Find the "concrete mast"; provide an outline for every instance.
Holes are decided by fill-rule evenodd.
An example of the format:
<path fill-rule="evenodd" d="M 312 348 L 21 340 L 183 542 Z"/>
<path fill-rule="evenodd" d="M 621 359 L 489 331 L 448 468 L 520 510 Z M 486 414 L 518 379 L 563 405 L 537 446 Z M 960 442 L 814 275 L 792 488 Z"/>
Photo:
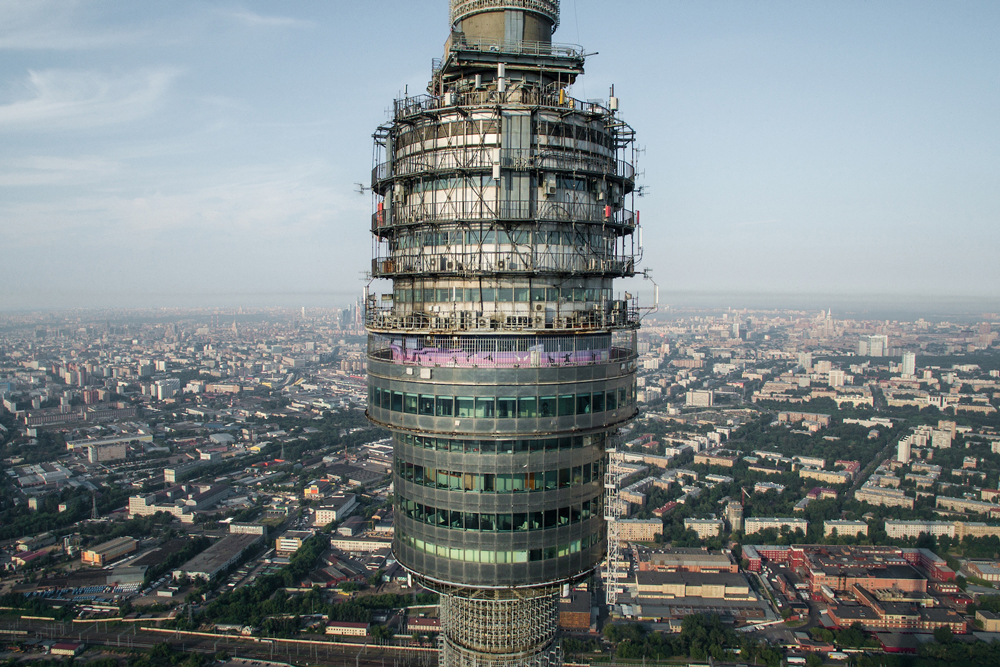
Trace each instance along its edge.
<path fill-rule="evenodd" d="M 630 210 L 634 188 L 633 130 L 618 117 L 618 98 L 598 102 L 573 100 L 568 89 L 584 69 L 581 47 L 551 42 L 559 19 L 559 0 L 451 0 L 451 30 L 442 59 L 434 61 L 427 94 L 395 100 L 391 120 L 375 132 L 372 278 L 393 281 L 389 295 L 366 291 L 365 318 L 368 333 L 369 419 L 392 430 L 395 456 L 395 557 L 422 584 L 441 593 L 442 666 L 508 667 L 562 663 L 556 636 L 560 590 L 594 573 L 607 552 L 604 500 L 605 453 L 619 427 L 635 416 L 636 303 L 613 295 L 613 278 L 635 275 L 637 214 Z"/>

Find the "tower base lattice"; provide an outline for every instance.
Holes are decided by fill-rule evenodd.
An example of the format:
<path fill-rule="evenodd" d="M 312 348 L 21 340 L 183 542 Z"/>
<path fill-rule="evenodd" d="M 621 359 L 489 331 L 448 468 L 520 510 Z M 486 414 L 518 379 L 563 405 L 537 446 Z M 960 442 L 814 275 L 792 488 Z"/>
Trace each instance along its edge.
<path fill-rule="evenodd" d="M 532 588 L 491 590 L 460 589 L 440 590 L 441 642 L 441 667 L 559 667 L 562 663 L 562 651 L 555 638 L 558 621 L 560 592 L 558 588 Z"/>

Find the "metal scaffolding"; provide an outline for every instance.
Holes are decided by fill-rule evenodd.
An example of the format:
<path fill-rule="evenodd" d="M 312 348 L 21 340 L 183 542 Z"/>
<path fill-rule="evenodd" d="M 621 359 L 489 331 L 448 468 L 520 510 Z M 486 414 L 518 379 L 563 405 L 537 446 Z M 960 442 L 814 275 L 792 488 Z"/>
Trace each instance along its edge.
<path fill-rule="evenodd" d="M 634 131 L 620 118 L 613 88 L 607 102 L 575 100 L 568 89 L 583 72 L 585 55 L 582 47 L 551 43 L 559 18 L 559 0 L 452 0 L 450 32 L 442 59 L 433 61 L 428 94 L 396 99 L 387 122 L 376 130 L 372 173 L 372 263 L 365 295 L 365 322 L 368 333 L 369 419 L 393 431 L 396 528 L 393 550 L 397 562 L 425 586 L 441 593 L 441 664 L 445 667 L 558 667 L 563 655 L 556 639 L 561 591 L 595 574 L 605 556 L 605 518 L 624 518 L 618 491 L 624 470 L 603 475 L 606 437 L 635 415 L 636 336 L 641 310 L 634 295 L 614 291 L 614 279 L 633 277 L 642 254 L 640 218 L 635 206 Z M 619 543 L 613 533 L 611 564 L 620 561 Z M 392 282 L 391 292 L 376 293 L 381 280 Z M 605 495 L 613 500 L 611 511 L 601 508 Z"/>
<path fill-rule="evenodd" d="M 559 588 L 533 589 L 484 590 L 455 590 L 442 592 L 440 611 L 442 634 L 442 667 L 544 667 L 561 664 L 562 658 L 561 649 L 555 641 L 559 611 Z"/>
<path fill-rule="evenodd" d="M 616 447 L 607 450 L 608 460 L 604 481 L 605 489 L 605 517 L 608 528 L 608 540 L 607 559 L 602 570 L 607 604 L 610 608 L 616 604 L 618 594 L 622 592 L 623 582 L 627 577 L 627 572 L 623 566 L 621 546 L 619 535 L 620 526 L 619 521 L 627 516 L 627 502 L 621 498 L 620 494 L 622 481 L 627 477 L 628 471 L 624 466 L 624 450 Z"/>

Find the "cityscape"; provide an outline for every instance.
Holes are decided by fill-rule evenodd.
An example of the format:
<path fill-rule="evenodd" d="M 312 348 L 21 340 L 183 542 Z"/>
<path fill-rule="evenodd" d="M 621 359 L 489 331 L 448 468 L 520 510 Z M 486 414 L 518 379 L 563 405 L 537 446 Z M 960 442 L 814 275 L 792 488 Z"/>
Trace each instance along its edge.
<path fill-rule="evenodd" d="M 1000 665 L 1000 301 L 996 226 L 1000 139 L 994 117 L 997 6 L 971 1 L 962 13 L 934 3 L 601 3 L 596 0 L 456 0 L 378 5 L 177 2 L 170 6 L 0 2 L 0 137 L 0 225 L 7 287 L 0 295 L 0 661 L 3 667 L 382 667 L 823 667 L 928 667 Z"/>
<path fill-rule="evenodd" d="M 558 593 L 558 629 L 566 660 L 589 653 L 707 658 L 713 649 L 682 648 L 695 623 L 717 622 L 737 660 L 812 656 L 834 661 L 926 652 L 939 640 L 988 642 L 1000 623 L 1000 530 L 999 315 L 961 322 L 919 319 L 913 322 L 840 319 L 831 311 L 663 309 L 645 319 L 636 339 L 636 418 L 621 429 L 621 446 L 607 460 L 538 477 L 525 473 L 472 475 L 396 461 L 390 432 L 365 418 L 374 397 L 366 378 L 371 355 L 360 302 L 341 309 L 28 313 L 4 316 L 0 330 L 3 457 L 2 579 L 8 647 L 106 646 L 124 631 L 136 646 L 157 644 L 156 632 L 191 633 L 191 646 L 295 663 L 353 655 L 351 644 L 385 647 L 387 656 L 432 655 L 441 629 L 436 592 L 421 585 L 393 552 L 393 536 L 401 521 L 429 524 L 456 520 L 463 531 L 544 531 L 548 516 L 465 513 L 457 519 L 428 504 L 393 502 L 400 483 L 431 489 L 471 488 L 483 499 L 510 491 L 529 500 L 547 488 L 573 487 L 614 471 L 623 512 L 608 531 L 619 542 L 614 561 Z M 509 457 L 534 446 L 520 440 L 445 439 L 414 435 L 412 446 L 429 451 L 481 451 Z M 598 500 L 551 519 L 573 525 L 606 501 Z M 571 435 L 540 442 L 544 450 L 580 447 Z M 648 633 L 626 642 L 634 626 Z"/>

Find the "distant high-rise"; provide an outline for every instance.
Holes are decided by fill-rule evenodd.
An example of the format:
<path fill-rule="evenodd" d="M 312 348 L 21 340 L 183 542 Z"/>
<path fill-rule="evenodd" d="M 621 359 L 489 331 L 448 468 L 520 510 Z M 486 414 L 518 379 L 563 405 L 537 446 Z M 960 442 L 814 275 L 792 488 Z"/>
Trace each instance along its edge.
<path fill-rule="evenodd" d="M 897 447 L 897 461 L 906 464 L 910 462 L 911 456 L 911 441 L 909 437 L 904 437 L 899 440 Z"/>
<path fill-rule="evenodd" d="M 812 354 L 809 352 L 798 352 L 798 364 L 804 371 L 808 372 L 812 371 Z"/>
<path fill-rule="evenodd" d="M 442 60 L 434 60 L 428 94 L 395 100 L 390 121 L 378 129 L 373 175 L 373 278 L 392 280 L 391 293 L 366 295 L 365 323 L 368 330 L 369 419 L 392 430 L 395 454 L 395 557 L 421 583 L 441 593 L 442 663 L 445 667 L 506 667 L 558 664 L 562 655 L 555 640 L 560 589 L 593 573 L 605 555 L 604 476 L 605 445 L 619 426 L 634 416 L 637 310 L 630 297 L 614 296 L 613 279 L 634 275 L 636 215 L 629 208 L 634 182 L 632 129 L 619 118 L 617 97 L 601 102 L 575 100 L 568 88 L 584 70 L 583 49 L 551 43 L 559 18 L 559 0 L 451 0 L 451 30 Z"/>
<path fill-rule="evenodd" d="M 872 335 L 868 336 L 862 336 L 859 341 L 858 355 L 863 356 L 881 357 L 885 356 L 889 353 L 888 342 L 888 337 L 885 335 Z"/>
<path fill-rule="evenodd" d="M 916 369 L 916 355 L 912 352 L 905 352 L 902 356 L 902 367 L 901 371 L 903 375 L 914 376 Z"/>

